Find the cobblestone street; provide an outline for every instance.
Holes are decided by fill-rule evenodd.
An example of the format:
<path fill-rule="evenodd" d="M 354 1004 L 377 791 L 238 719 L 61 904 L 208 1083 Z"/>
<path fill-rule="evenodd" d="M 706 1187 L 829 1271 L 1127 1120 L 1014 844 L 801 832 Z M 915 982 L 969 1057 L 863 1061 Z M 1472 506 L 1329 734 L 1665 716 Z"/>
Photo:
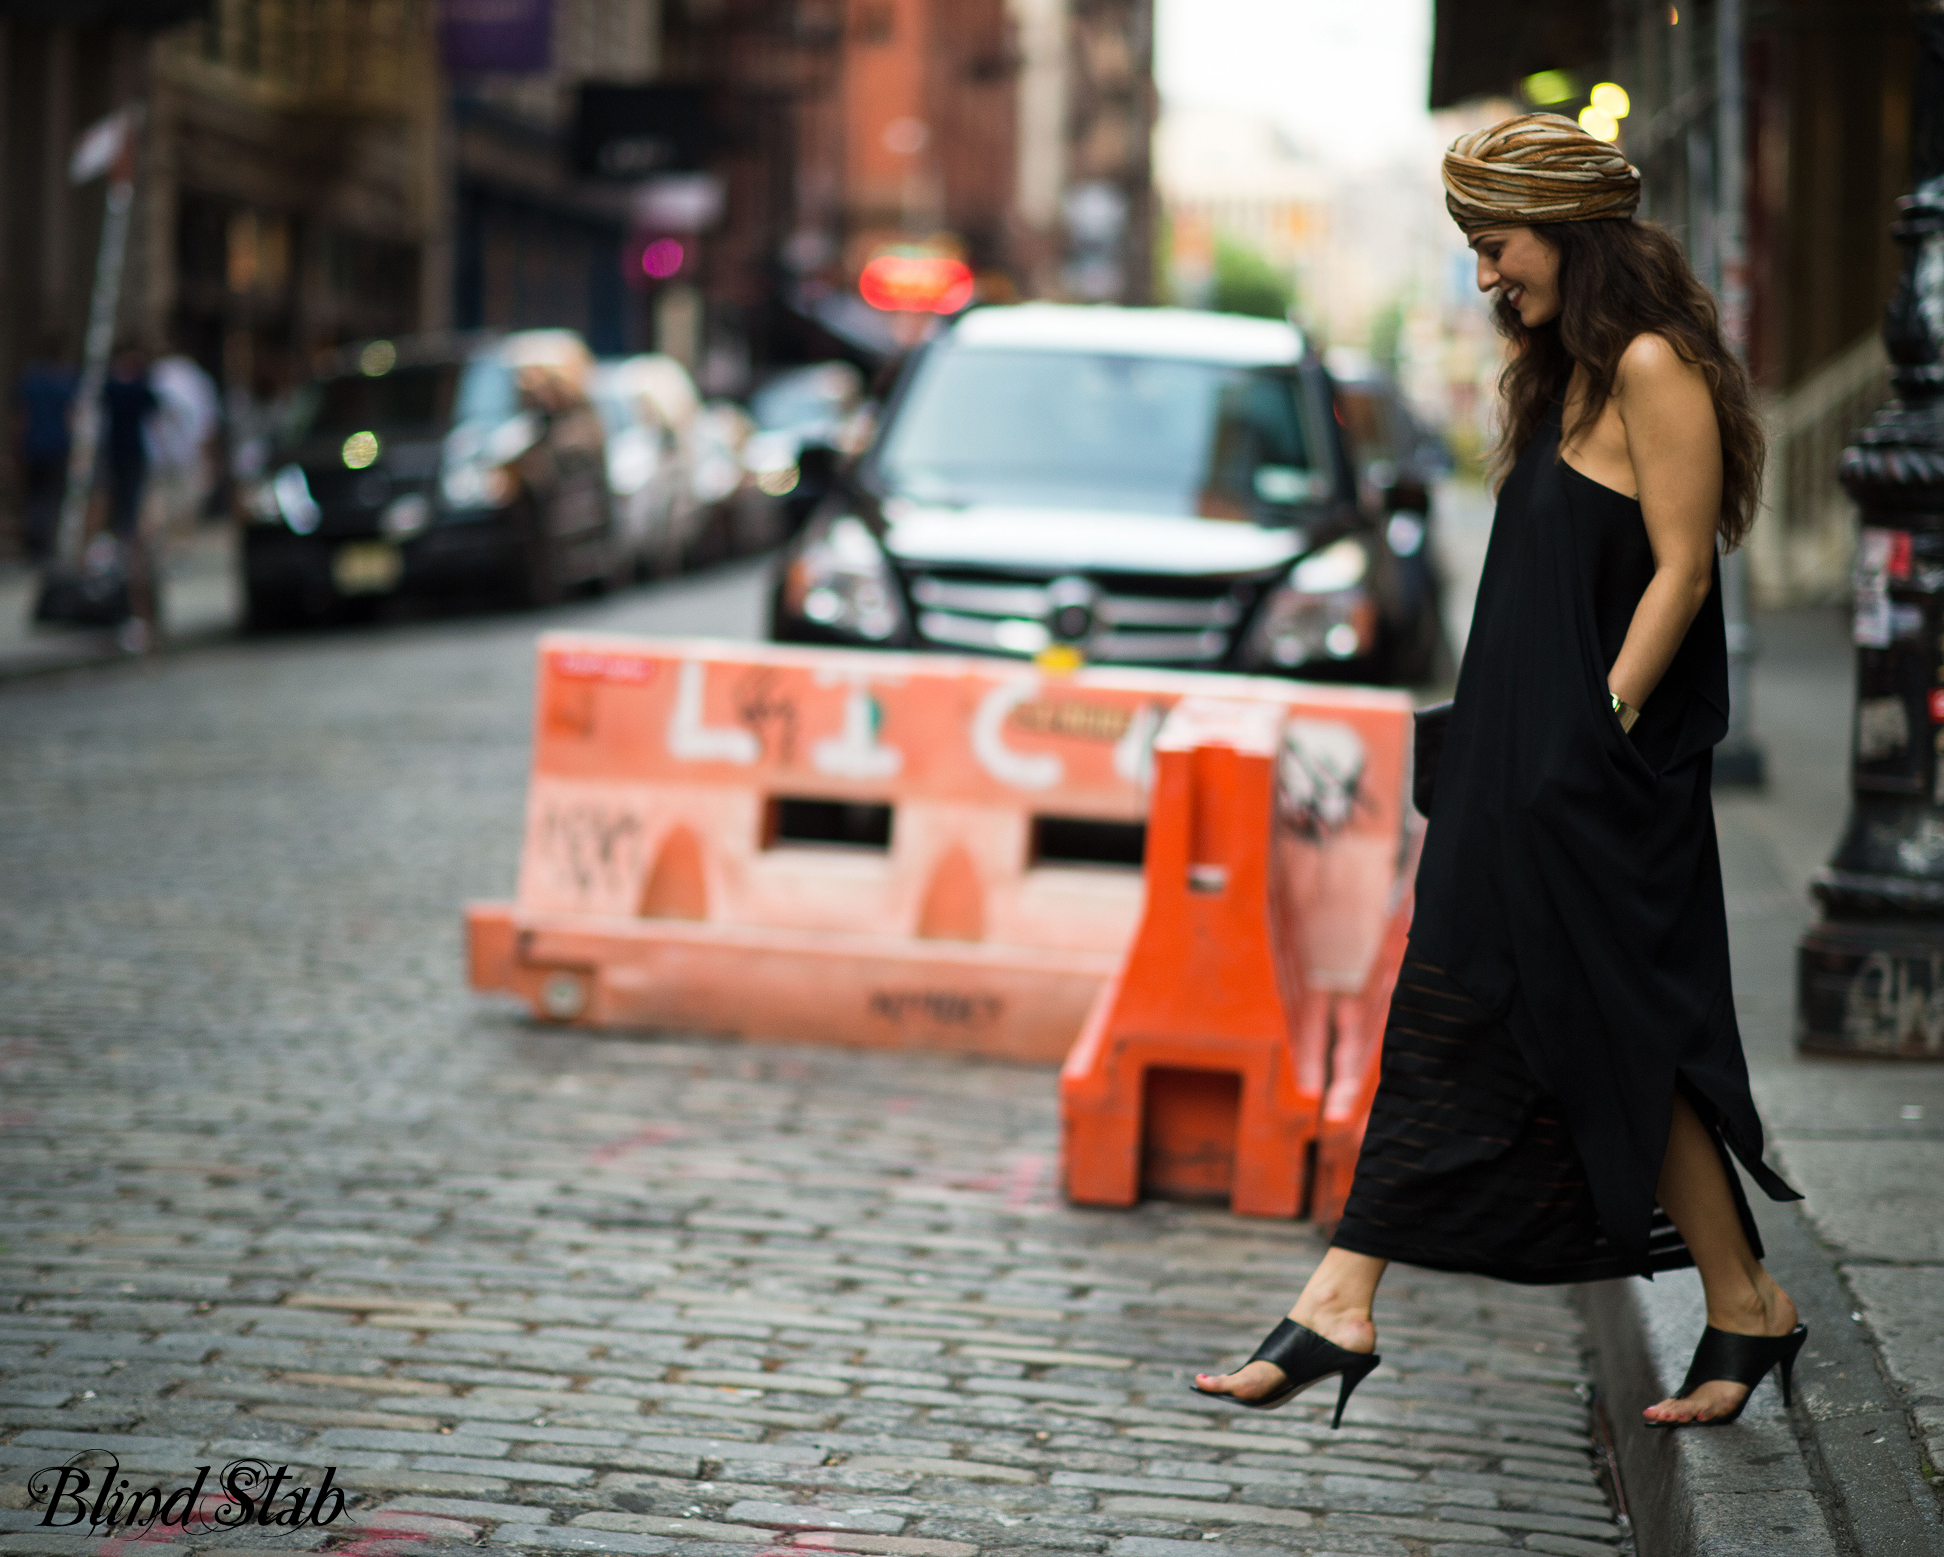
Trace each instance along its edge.
<path fill-rule="evenodd" d="M 1247 1354 L 1322 1251 L 1314 1230 L 1181 1205 L 1080 1213 L 1058 1200 L 1056 1091 L 1052 1071 L 937 1057 L 546 1030 L 464 989 L 459 905 L 511 889 L 524 784 L 534 618 L 451 621 L 213 648 L 160 661 L 0 687 L 0 1183 L 0 1552 L 516 1549 L 724 1556 L 807 1549 L 920 1557 L 1059 1551 L 1176 1557 L 1217 1540 L 1229 1551 L 1473 1557 L 1515 1550 L 1590 1557 L 1626 1549 L 1596 1472 L 1578 1319 L 1564 1292 L 1397 1270 L 1378 1305 L 1385 1361 L 1332 1434 L 1323 1390 L 1272 1416 L 1224 1409 L 1187 1392 L 1192 1370 Z M 314 1488 L 328 1465 L 352 1504 L 324 1527 L 158 1530 L 133 1546 L 44 1529 L 27 1480 L 89 1448 L 115 1457 L 134 1488 L 189 1486 L 200 1467 L 252 1456 Z M 759 578 L 749 569 L 558 614 L 560 625 L 733 632 L 754 613 Z"/>

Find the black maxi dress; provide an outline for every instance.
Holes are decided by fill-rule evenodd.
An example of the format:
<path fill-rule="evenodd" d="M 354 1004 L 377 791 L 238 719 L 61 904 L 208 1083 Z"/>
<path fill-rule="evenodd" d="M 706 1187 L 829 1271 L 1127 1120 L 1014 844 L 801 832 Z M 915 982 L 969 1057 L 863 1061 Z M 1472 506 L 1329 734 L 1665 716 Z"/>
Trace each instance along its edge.
<path fill-rule="evenodd" d="M 1534 1283 L 1581 1281 L 1681 1268 L 1694 1262 L 1655 1198 L 1676 1088 L 1771 1199 L 1800 1198 L 1766 1166 L 1732 999 L 1727 930 L 1710 793 L 1712 750 L 1727 730 L 1727 657 L 1719 578 L 1630 734 L 1611 711 L 1606 679 L 1655 566 L 1639 504 L 1559 460 L 1560 408 L 1556 405 L 1503 485 L 1435 786 L 1408 953 L 1387 1020 L 1379 1088 L 1335 1246 L 1412 1264 Z M 1743 1223 L 1758 1255 L 1761 1246 L 1733 1167 L 1727 1168 Z"/>

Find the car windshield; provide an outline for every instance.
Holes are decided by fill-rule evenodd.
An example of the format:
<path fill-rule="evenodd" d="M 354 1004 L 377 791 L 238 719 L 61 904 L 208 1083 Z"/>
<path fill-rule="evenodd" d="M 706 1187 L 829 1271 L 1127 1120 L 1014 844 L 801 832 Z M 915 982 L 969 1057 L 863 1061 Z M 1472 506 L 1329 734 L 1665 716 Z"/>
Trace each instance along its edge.
<path fill-rule="evenodd" d="M 623 394 L 602 390 L 596 392 L 592 398 L 608 437 L 613 438 L 640 424 L 641 419 L 630 403 L 629 397 Z"/>
<path fill-rule="evenodd" d="M 449 363 L 399 368 L 379 376 L 355 374 L 318 381 L 303 386 L 293 399 L 283 433 L 289 441 L 367 430 L 436 432 L 457 421 L 502 421 L 519 410 L 518 390 L 511 371 L 494 356 L 481 356 L 463 364 Z"/>
<path fill-rule="evenodd" d="M 861 379 L 849 364 L 833 363 L 779 375 L 749 397 L 749 411 L 759 427 L 765 430 L 786 430 L 823 424 L 841 419 L 850 405 L 861 393 Z"/>
<path fill-rule="evenodd" d="M 523 409 L 519 387 L 514 371 L 496 355 L 480 355 L 466 362 L 460 378 L 453 414 L 454 423 L 475 422 L 501 423 Z"/>
<path fill-rule="evenodd" d="M 1080 352 L 946 348 L 930 354 L 897 411 L 876 459 L 879 476 L 894 491 L 920 501 L 955 503 L 1023 503 L 1287 523 L 1290 507 L 1328 494 L 1328 479 L 1314 474 L 1294 370 Z"/>

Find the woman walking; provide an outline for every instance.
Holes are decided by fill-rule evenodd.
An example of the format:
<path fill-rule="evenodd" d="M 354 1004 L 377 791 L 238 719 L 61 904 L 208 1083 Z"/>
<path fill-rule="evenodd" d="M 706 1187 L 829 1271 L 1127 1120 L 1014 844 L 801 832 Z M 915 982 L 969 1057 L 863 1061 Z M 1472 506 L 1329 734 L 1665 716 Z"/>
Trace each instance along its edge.
<path fill-rule="evenodd" d="M 1716 552 L 1741 540 L 1753 518 L 1764 451 L 1743 368 L 1723 344 L 1713 303 L 1667 232 L 1633 220 L 1640 176 L 1617 151 L 1558 115 L 1532 114 L 1459 138 L 1443 161 L 1448 208 L 1478 255 L 1478 278 L 1510 343 L 1498 507 L 1435 786 L 1410 945 L 1386 1024 L 1381 1081 L 1347 1207 L 1329 1250 L 1289 1314 L 1247 1364 L 1230 1375 L 1197 1374 L 1197 1389 L 1261 1409 L 1328 1377 L 1340 1380 L 1337 1412 L 1377 1361 L 1371 1302 L 1389 1260 L 1529 1283 L 1579 1282 L 1697 1266 L 1706 1292 L 1707 1325 L 1680 1395 L 1646 1409 L 1649 1426 L 1731 1422 L 1759 1380 L 1778 1366 L 1785 1398 L 1806 1330 L 1768 1272 L 1730 1153 L 1772 1199 L 1800 1198 L 1765 1165 L 1732 1001 L 1726 924 L 1710 797 L 1711 750 L 1727 730 L 1727 661 Z"/>

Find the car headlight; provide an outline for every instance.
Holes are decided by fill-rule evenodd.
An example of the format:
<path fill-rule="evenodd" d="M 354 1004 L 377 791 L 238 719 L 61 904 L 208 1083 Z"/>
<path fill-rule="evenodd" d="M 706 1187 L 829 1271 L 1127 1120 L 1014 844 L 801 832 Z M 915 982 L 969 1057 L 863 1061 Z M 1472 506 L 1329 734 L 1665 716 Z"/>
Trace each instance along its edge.
<path fill-rule="evenodd" d="M 887 558 L 867 526 L 854 515 L 842 515 L 807 541 L 789 564 L 783 581 L 782 605 L 789 614 L 819 626 L 873 641 L 889 640 L 901 627 L 903 610 Z"/>
<path fill-rule="evenodd" d="M 1386 530 L 1387 543 L 1394 554 L 1402 559 L 1415 556 L 1423 547 L 1427 531 L 1425 519 L 1419 514 L 1401 511 L 1390 516 Z"/>
<path fill-rule="evenodd" d="M 1365 582 L 1370 556 L 1361 542 L 1348 536 L 1295 564 L 1286 580 L 1265 599 L 1244 650 L 1243 658 L 1250 667 L 1294 668 L 1310 662 L 1352 660 L 1371 651 L 1375 643 L 1376 609 Z"/>
<path fill-rule="evenodd" d="M 279 468 L 269 479 L 250 484 L 244 491 L 244 508 L 253 522 L 263 524 L 284 523 L 294 534 L 307 535 L 316 530 L 322 517 L 320 507 L 314 500 L 302 467 L 293 463 Z"/>
<path fill-rule="evenodd" d="M 394 540 L 406 540 L 427 528 L 431 521 L 431 505 L 423 493 L 410 493 L 393 499 L 383 511 L 380 518 L 380 532 Z"/>
<path fill-rule="evenodd" d="M 781 497 L 794 490 L 799 485 L 798 440 L 785 433 L 759 433 L 748 440 L 743 452 L 743 464 L 753 475 L 759 489 L 767 495 Z"/>

